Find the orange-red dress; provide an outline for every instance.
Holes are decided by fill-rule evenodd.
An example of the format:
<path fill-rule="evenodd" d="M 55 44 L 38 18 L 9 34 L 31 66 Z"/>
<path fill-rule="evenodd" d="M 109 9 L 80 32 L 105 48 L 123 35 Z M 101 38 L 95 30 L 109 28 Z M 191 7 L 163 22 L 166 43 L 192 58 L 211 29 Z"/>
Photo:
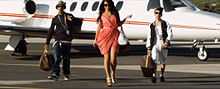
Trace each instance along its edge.
<path fill-rule="evenodd" d="M 101 19 L 102 21 L 102 28 L 101 28 L 96 40 L 96 42 L 100 50 L 102 55 L 106 54 L 106 53 L 110 52 L 110 49 L 113 48 L 117 49 L 119 45 L 118 43 L 118 39 L 119 35 L 118 26 L 116 18 L 117 17 L 113 15 L 109 16 L 102 15 Z"/>

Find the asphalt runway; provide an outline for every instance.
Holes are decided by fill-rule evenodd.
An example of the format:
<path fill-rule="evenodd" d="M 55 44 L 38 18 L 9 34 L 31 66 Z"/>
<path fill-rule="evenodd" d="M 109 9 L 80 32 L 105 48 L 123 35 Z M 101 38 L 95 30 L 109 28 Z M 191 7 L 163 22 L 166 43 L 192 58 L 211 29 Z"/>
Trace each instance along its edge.
<path fill-rule="evenodd" d="M 48 80 L 47 77 L 48 73 L 40 70 L 39 67 L 39 58 L 42 51 L 43 43 L 30 43 L 28 46 L 28 56 L 23 57 L 15 56 L 10 56 L 11 52 L 7 52 L 3 50 L 6 43 L 0 43 L 0 89 L 105 89 L 103 88 L 110 89 L 105 86 L 105 82 L 103 64 L 103 59 L 102 57 L 95 48 L 88 44 L 74 44 L 71 57 L 71 80 L 67 81 L 63 81 L 63 76 L 61 75 L 59 81 Z M 150 78 L 143 77 L 140 68 L 140 64 L 142 63 L 143 57 L 145 53 L 145 49 L 144 45 L 132 45 L 134 46 L 129 46 L 127 51 L 121 51 L 118 58 L 117 77 L 118 82 L 110 88 L 117 89 L 123 88 L 128 89 L 220 89 L 220 55 L 219 57 L 220 49 L 214 48 L 207 50 L 211 54 L 209 60 L 205 62 L 198 61 L 195 55 L 194 51 L 190 48 L 174 48 L 170 49 L 170 51 L 167 62 L 166 82 L 159 82 L 159 78 L 157 83 L 151 83 Z"/>

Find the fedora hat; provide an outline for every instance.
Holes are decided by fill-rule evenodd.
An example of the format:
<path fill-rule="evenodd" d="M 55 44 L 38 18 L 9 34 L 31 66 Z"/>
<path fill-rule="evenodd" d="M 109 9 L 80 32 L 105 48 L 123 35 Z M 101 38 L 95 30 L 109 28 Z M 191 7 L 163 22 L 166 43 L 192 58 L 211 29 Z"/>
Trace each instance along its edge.
<path fill-rule="evenodd" d="M 60 0 L 56 6 L 56 10 L 58 7 L 63 7 L 65 9 L 66 7 L 66 3 L 65 2 L 61 0 L 61 2 Z"/>

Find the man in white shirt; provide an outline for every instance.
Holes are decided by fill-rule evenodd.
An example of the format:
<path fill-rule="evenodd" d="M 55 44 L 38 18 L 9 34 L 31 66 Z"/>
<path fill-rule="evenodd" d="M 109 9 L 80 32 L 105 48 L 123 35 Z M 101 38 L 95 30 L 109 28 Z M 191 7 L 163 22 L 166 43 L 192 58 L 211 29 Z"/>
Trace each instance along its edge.
<path fill-rule="evenodd" d="M 151 56 L 154 63 L 157 64 L 161 64 L 161 69 L 160 80 L 161 82 L 165 82 L 164 74 L 165 70 L 165 66 L 168 53 L 168 49 L 170 46 L 170 41 L 172 38 L 172 30 L 170 25 L 165 21 L 161 19 L 163 10 L 163 8 L 157 8 L 154 10 L 155 20 L 150 26 L 149 29 L 147 36 L 147 40 L 146 47 L 148 51 L 148 55 L 150 55 Z M 153 74 L 152 81 L 154 83 L 156 83 L 156 67 Z M 159 60 L 159 63 L 158 62 Z"/>

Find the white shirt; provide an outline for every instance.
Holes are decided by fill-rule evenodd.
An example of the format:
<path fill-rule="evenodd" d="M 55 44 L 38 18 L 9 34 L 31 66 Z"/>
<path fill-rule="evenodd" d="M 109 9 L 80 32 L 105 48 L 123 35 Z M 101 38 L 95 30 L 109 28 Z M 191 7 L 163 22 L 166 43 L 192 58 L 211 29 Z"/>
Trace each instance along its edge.
<path fill-rule="evenodd" d="M 161 25 L 156 25 L 155 29 L 156 35 L 155 33 L 156 37 L 156 44 L 154 44 L 160 47 L 162 38 L 162 32 Z M 165 39 L 170 41 L 172 39 L 172 35 L 173 36 L 171 27 L 168 22 L 166 22 L 167 26 L 167 31 L 168 37 Z M 150 46 L 150 44 L 151 32 L 150 25 L 147 33 L 147 37 L 146 48 L 149 48 Z"/>

